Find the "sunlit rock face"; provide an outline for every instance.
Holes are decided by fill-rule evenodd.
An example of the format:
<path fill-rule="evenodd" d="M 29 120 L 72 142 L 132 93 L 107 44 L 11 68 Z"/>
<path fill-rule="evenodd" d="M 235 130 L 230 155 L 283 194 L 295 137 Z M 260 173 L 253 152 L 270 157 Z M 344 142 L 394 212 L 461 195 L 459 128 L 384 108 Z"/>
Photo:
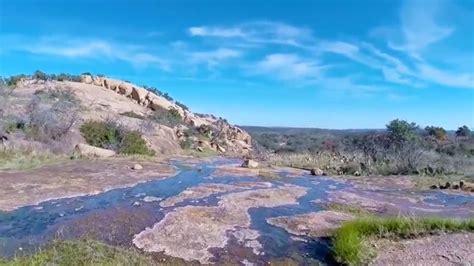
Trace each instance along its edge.
<path fill-rule="evenodd" d="M 214 138 L 216 141 L 211 143 L 210 147 L 221 153 L 240 155 L 248 154 L 252 150 L 251 140 L 251 136 L 244 130 L 236 126 L 229 124 L 226 120 L 217 118 L 210 115 L 200 115 L 184 109 L 181 105 L 162 96 L 154 93 L 144 88 L 125 81 L 112 79 L 105 77 L 93 77 L 90 75 L 81 75 L 81 83 L 98 86 L 115 92 L 132 100 L 137 104 L 145 107 L 154 111 L 161 109 L 169 110 L 171 108 L 175 110 L 182 116 L 183 120 L 187 126 L 192 127 L 207 126 L 220 133 Z"/>
<path fill-rule="evenodd" d="M 224 248 L 228 242 L 230 234 L 237 235 L 240 242 L 247 246 L 252 247 L 255 252 L 259 252 L 260 245 L 256 241 L 258 232 L 249 228 L 251 222 L 248 208 L 263 207 L 273 207 L 290 204 L 296 204 L 299 197 L 305 195 L 307 188 L 290 185 L 286 185 L 281 187 L 231 193 L 223 196 L 215 207 L 189 206 L 178 208 L 169 214 L 152 228 L 144 231 L 136 235 L 133 242 L 137 247 L 148 252 L 163 252 L 167 255 L 182 258 L 189 261 L 197 260 L 202 263 L 212 263 L 213 254 L 208 250 L 212 248 Z"/>
<path fill-rule="evenodd" d="M 341 223 L 354 218 L 352 215 L 333 211 L 322 211 L 318 212 L 314 212 L 300 215 L 275 217 L 267 219 L 267 223 L 284 228 L 287 231 L 292 234 L 300 236 L 321 237 L 328 236 L 334 230 L 339 227 Z"/>

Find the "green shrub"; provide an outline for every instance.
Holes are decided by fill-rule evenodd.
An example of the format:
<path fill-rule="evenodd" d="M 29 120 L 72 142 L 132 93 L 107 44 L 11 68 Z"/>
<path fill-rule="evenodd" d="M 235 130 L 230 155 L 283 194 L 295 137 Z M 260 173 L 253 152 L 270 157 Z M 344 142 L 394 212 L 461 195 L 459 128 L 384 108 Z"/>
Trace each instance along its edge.
<path fill-rule="evenodd" d="M 193 144 L 194 143 L 192 139 L 188 138 L 186 138 L 186 139 L 180 142 L 180 145 L 182 149 L 188 149 L 192 148 Z"/>
<path fill-rule="evenodd" d="M 41 80 L 46 81 L 48 78 L 47 74 L 46 74 L 43 72 L 39 70 L 38 70 L 34 72 L 33 77 L 33 78 L 37 80 Z"/>
<path fill-rule="evenodd" d="M 119 152 L 119 153 L 124 154 L 128 154 L 128 155 L 132 154 L 149 155 L 151 156 L 154 155 L 154 151 L 153 151 L 148 148 L 146 143 L 139 132 L 129 132 L 124 135 L 120 145 Z"/>
<path fill-rule="evenodd" d="M 118 126 L 112 123 L 103 122 L 99 121 L 87 121 L 80 127 L 80 131 L 87 143 L 93 146 L 110 149 L 115 147 L 116 148 L 121 141 L 121 134 L 120 130 Z"/>
<path fill-rule="evenodd" d="M 149 118 L 155 122 L 161 124 L 171 127 L 174 127 L 183 123 L 183 119 L 180 114 L 175 108 L 171 108 L 168 110 L 162 108 L 155 110 L 155 111 Z"/>
<path fill-rule="evenodd" d="M 154 151 L 149 149 L 140 132 L 134 131 L 129 132 L 122 129 L 116 124 L 111 122 L 93 121 L 87 121 L 81 126 L 80 130 L 87 143 L 93 146 L 109 149 L 117 150 L 120 153 L 129 155 L 133 154 L 148 155 L 154 155 Z"/>

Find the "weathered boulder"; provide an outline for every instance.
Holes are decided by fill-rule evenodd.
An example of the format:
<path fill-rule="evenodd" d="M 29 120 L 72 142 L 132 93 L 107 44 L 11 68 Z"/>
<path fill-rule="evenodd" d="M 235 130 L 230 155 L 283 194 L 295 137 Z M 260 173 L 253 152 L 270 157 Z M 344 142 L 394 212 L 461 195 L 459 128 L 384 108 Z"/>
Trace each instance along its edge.
<path fill-rule="evenodd" d="M 316 176 L 322 176 L 324 175 L 324 171 L 318 168 L 314 168 L 310 170 L 311 174 L 311 175 Z"/>
<path fill-rule="evenodd" d="M 122 83 L 118 85 L 118 93 L 123 95 L 127 97 L 130 96 L 131 96 L 132 93 L 134 88 L 131 84 L 127 83 Z"/>
<path fill-rule="evenodd" d="M 141 165 L 137 163 L 138 164 L 134 164 L 131 169 L 136 170 L 142 170 L 143 169 L 142 165 Z"/>
<path fill-rule="evenodd" d="M 247 168 L 258 168 L 259 164 L 259 163 L 251 159 L 245 159 L 242 165 L 242 167 Z"/>
<path fill-rule="evenodd" d="M 115 151 L 101 148 L 92 146 L 87 144 L 84 144 L 80 143 L 82 144 L 77 144 L 75 147 L 75 152 L 82 156 L 88 156 L 105 158 L 114 156 L 116 153 Z"/>
<path fill-rule="evenodd" d="M 98 86 L 105 87 L 105 78 L 103 77 L 95 76 L 93 79 L 93 84 Z"/>
<path fill-rule="evenodd" d="M 170 102 L 162 97 L 150 93 L 148 96 L 149 104 L 149 108 L 155 111 L 158 110 L 163 109 L 168 110 L 172 107 L 174 107 L 174 105 Z"/>
<path fill-rule="evenodd" d="M 115 80 L 111 79 L 104 78 L 104 87 L 111 90 L 116 91 L 118 91 L 119 87 L 122 82 L 120 81 Z"/>
<path fill-rule="evenodd" d="M 226 149 L 220 145 L 218 144 L 216 144 L 216 148 L 218 152 L 223 153 L 227 152 L 226 151 Z"/>
<path fill-rule="evenodd" d="M 81 81 L 82 83 L 91 84 L 93 83 L 93 79 L 91 75 L 81 75 Z"/>
<path fill-rule="evenodd" d="M 132 90 L 131 94 L 131 98 L 136 101 L 140 104 L 145 105 L 147 97 L 149 92 L 145 89 L 137 87 L 133 87 Z"/>

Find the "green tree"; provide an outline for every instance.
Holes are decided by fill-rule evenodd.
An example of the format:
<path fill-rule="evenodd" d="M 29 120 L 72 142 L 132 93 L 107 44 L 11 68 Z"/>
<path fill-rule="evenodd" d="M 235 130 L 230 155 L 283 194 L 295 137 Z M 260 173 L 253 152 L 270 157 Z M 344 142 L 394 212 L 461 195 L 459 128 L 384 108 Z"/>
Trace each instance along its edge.
<path fill-rule="evenodd" d="M 437 140 L 446 140 L 447 138 L 447 133 L 445 129 L 441 127 L 432 126 L 428 126 L 424 128 L 426 129 L 425 130 L 428 135 L 429 136 L 433 137 Z"/>
<path fill-rule="evenodd" d="M 34 79 L 46 81 L 48 78 L 47 74 L 46 74 L 43 72 L 39 70 L 35 71 L 33 75 Z"/>
<path fill-rule="evenodd" d="M 403 143 L 403 142 L 415 139 L 417 135 L 416 132 L 419 128 L 419 126 L 412 122 L 412 123 L 403 120 L 396 119 L 391 121 L 386 126 L 387 132 L 390 139 L 392 141 L 399 144 Z"/>
<path fill-rule="evenodd" d="M 471 131 L 470 128 L 465 125 L 464 126 L 457 128 L 459 129 L 455 132 L 457 137 L 467 137 L 471 135 Z"/>

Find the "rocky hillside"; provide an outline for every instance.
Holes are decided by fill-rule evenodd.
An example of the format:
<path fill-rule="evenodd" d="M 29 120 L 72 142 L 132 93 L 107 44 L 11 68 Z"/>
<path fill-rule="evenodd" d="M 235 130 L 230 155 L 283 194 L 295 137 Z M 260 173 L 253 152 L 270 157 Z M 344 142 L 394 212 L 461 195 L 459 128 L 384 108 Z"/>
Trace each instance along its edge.
<path fill-rule="evenodd" d="M 55 123 L 55 119 L 69 119 L 70 125 L 64 128 L 60 143 L 55 143 L 65 152 L 72 150 L 79 144 L 87 144 L 80 126 L 91 121 L 99 121 L 116 124 L 130 132 L 139 132 L 149 148 L 156 154 L 172 155 L 190 151 L 243 156 L 248 154 L 251 150 L 251 137 L 247 132 L 238 127 L 229 124 L 226 120 L 210 115 L 205 115 L 193 113 L 185 106 L 172 100 L 168 97 L 128 82 L 99 76 L 82 75 L 77 80 L 71 81 L 52 79 L 39 79 L 31 77 L 22 78 L 16 81 L 9 91 L 8 97 L 5 96 L 7 89 L 3 89 L 5 104 L 0 113 L 3 122 L 0 126 L 0 133 L 6 136 L 11 145 L 50 146 L 52 141 L 48 140 L 44 141 L 34 137 L 25 137 L 26 133 L 22 131 L 27 123 L 32 123 L 36 116 L 40 117 L 37 127 L 41 127 L 46 123 Z M 54 108 L 58 109 L 58 103 L 63 101 L 77 104 L 65 105 L 59 108 L 59 115 L 56 114 L 49 118 L 43 116 Z M 50 107 L 41 109 L 42 100 L 48 97 Z M 51 139 L 56 139 L 52 134 Z"/>

